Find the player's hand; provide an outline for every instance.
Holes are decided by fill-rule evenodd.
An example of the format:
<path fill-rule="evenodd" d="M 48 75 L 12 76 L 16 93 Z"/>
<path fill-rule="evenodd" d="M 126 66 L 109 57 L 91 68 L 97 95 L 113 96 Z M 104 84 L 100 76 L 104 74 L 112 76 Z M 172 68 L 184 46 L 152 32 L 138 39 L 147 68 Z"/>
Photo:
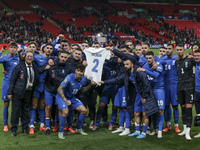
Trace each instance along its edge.
<path fill-rule="evenodd" d="M 49 65 L 48 64 L 45 68 L 45 70 L 47 70 L 52 66 Z"/>
<path fill-rule="evenodd" d="M 7 95 L 8 99 L 11 100 L 12 100 L 12 95 Z"/>
<path fill-rule="evenodd" d="M 133 56 L 134 56 L 134 53 L 130 52 L 132 53 L 128 53 Z"/>
<path fill-rule="evenodd" d="M 49 65 L 53 66 L 54 64 L 54 63 L 53 59 L 49 59 L 48 62 Z"/>
<path fill-rule="evenodd" d="M 193 58 L 195 56 L 191 55 L 188 55 L 188 58 Z"/>
<path fill-rule="evenodd" d="M 106 83 L 103 81 L 98 82 L 101 84 L 102 84 Z"/>
<path fill-rule="evenodd" d="M 24 49 L 20 48 L 16 51 L 19 53 L 21 53 L 23 50 Z"/>
<path fill-rule="evenodd" d="M 181 58 L 177 57 L 177 61 L 178 60 Z"/>
<path fill-rule="evenodd" d="M 146 103 L 146 99 L 144 98 L 141 99 L 142 104 L 145 104 Z"/>
<path fill-rule="evenodd" d="M 118 59 L 118 63 L 121 63 L 122 61 L 119 57 Z"/>
<path fill-rule="evenodd" d="M 7 73 L 7 71 L 3 70 L 3 74 L 6 75 Z"/>
<path fill-rule="evenodd" d="M 63 34 L 59 34 L 59 36 L 58 36 L 60 40 L 65 39 L 64 35 Z"/>
<path fill-rule="evenodd" d="M 2 52 L 6 51 L 2 46 L 2 50 L 1 48 L 0 53 L 4 53 Z"/>
<path fill-rule="evenodd" d="M 84 65 L 86 67 L 88 65 L 86 60 L 83 60 L 82 65 Z"/>
<path fill-rule="evenodd" d="M 71 105 L 71 101 L 67 100 L 65 102 L 67 106 L 70 106 Z"/>
<path fill-rule="evenodd" d="M 158 64 L 156 62 L 152 67 L 153 70 L 157 69 Z"/>
<path fill-rule="evenodd" d="M 145 72 L 145 69 L 143 68 L 139 68 L 138 67 L 137 72 L 141 72 L 141 71 Z"/>
<path fill-rule="evenodd" d="M 106 50 L 110 50 L 110 47 L 105 47 Z"/>

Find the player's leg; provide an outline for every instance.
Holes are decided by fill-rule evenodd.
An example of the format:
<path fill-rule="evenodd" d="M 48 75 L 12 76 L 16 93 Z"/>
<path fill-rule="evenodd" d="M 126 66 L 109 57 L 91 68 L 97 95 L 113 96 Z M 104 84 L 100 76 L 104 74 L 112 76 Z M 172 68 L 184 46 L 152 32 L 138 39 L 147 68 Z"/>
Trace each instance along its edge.
<path fill-rule="evenodd" d="M 9 105 L 9 101 L 4 101 L 3 114 L 3 119 L 4 127 L 3 131 L 8 132 L 9 131 L 8 126 L 8 111 Z"/>
<path fill-rule="evenodd" d="M 185 135 L 186 131 L 186 118 L 187 120 L 186 115 L 186 106 L 184 92 L 182 91 L 177 91 L 177 96 L 179 104 L 180 102 L 182 113 L 182 117 L 183 127 L 183 131 L 177 135 L 181 136 Z"/>
<path fill-rule="evenodd" d="M 117 105 L 116 108 L 118 105 L 119 113 L 119 126 L 120 124 L 119 128 L 116 128 L 118 129 L 112 132 L 113 133 L 119 133 L 124 131 L 124 126 L 123 128 L 124 124 L 124 121 L 125 115 L 122 107 L 119 107 L 120 105 L 119 106 L 115 100 L 115 105 Z"/>
<path fill-rule="evenodd" d="M 102 115 L 103 115 L 104 108 L 108 102 L 108 100 L 110 100 L 107 94 L 104 92 L 104 95 L 103 93 L 99 101 L 99 105 L 97 113 L 97 118 L 96 116 L 97 120 L 96 118 L 96 123 L 93 128 L 92 130 L 97 130 L 99 127 Z"/>
<path fill-rule="evenodd" d="M 193 90 L 188 90 L 183 92 L 185 92 L 186 109 L 186 132 L 185 136 L 186 140 L 191 140 L 190 133 L 192 122 L 192 110 L 194 99 L 194 94 Z"/>
<path fill-rule="evenodd" d="M 43 131 L 47 128 L 44 127 L 45 117 L 45 100 L 43 97 L 43 99 L 39 101 L 39 109 L 40 123 L 40 129 L 38 130 Z"/>
<path fill-rule="evenodd" d="M 126 107 L 123 107 L 123 109 L 125 116 L 125 120 L 126 126 L 125 130 L 121 133 L 118 135 L 123 136 L 130 134 L 130 126 L 131 122 L 129 112 L 128 112 Z"/>
<path fill-rule="evenodd" d="M 179 116 L 178 104 L 177 99 L 177 85 L 172 85 L 170 88 L 170 98 L 173 109 L 174 123 L 174 128 L 175 132 L 180 133 L 179 126 L 178 128 Z"/>
<path fill-rule="evenodd" d="M 69 113 L 67 117 L 67 123 L 66 128 L 67 126 L 66 130 L 72 133 L 75 133 L 75 131 L 72 127 L 73 119 L 74 111 L 70 109 L 69 112 Z"/>
<path fill-rule="evenodd" d="M 143 114 L 144 121 L 143 126 L 143 130 L 141 134 L 136 137 L 137 138 L 139 139 L 147 137 L 146 136 L 146 132 L 148 128 L 149 123 L 149 119 L 146 113 L 147 112 L 142 112 Z"/>
<path fill-rule="evenodd" d="M 164 112 L 165 124 L 165 129 L 163 129 L 163 132 L 168 132 L 170 129 L 171 118 L 170 113 L 171 108 L 170 105 L 170 92 L 169 88 L 170 90 L 170 85 L 165 85 L 165 108 Z"/>
<path fill-rule="evenodd" d="M 30 109 L 30 129 L 29 134 L 34 134 L 34 130 L 35 126 L 34 128 L 34 123 L 36 115 L 36 109 L 38 105 L 39 93 L 38 91 L 35 91 L 34 96 L 32 100 L 32 105 Z"/>
<path fill-rule="evenodd" d="M 117 106 L 114 105 L 115 98 L 115 94 L 117 93 L 111 93 L 112 105 L 113 103 L 112 107 L 112 111 L 111 120 L 109 126 L 109 130 L 113 130 L 113 124 L 116 120 L 117 116 Z"/>
<path fill-rule="evenodd" d="M 71 101 L 73 101 L 71 108 L 72 106 L 72 110 L 74 107 L 76 111 L 77 110 L 79 113 L 80 111 L 80 114 L 78 118 L 77 129 L 76 128 L 76 133 L 79 133 L 83 135 L 87 135 L 87 133 L 86 133 L 81 129 L 82 127 L 82 125 L 85 120 L 87 114 L 87 110 L 85 106 L 83 105 L 81 101 L 80 101 L 76 98 L 76 99 Z"/>
<path fill-rule="evenodd" d="M 3 111 L 3 119 L 4 127 L 3 131 L 7 132 L 8 130 L 9 132 L 8 125 L 8 113 L 9 103 L 10 101 L 7 97 L 7 90 L 9 85 L 9 81 L 7 81 L 3 80 L 1 92 L 1 98 L 4 102 Z"/>

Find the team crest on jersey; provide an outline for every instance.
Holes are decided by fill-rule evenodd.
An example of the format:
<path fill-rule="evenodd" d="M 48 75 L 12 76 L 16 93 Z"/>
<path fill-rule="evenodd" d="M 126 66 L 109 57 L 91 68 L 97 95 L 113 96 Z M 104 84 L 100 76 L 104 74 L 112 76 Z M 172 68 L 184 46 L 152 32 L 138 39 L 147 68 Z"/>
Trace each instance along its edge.
<path fill-rule="evenodd" d="M 65 79 L 64 81 L 66 84 L 67 80 L 67 79 Z"/>
<path fill-rule="evenodd" d="M 185 67 L 188 67 L 188 62 L 185 62 Z"/>
<path fill-rule="evenodd" d="M 17 62 L 14 62 L 14 65 L 17 65 Z"/>
<path fill-rule="evenodd" d="M 172 65 L 175 65 L 175 60 L 173 60 L 172 63 Z"/>

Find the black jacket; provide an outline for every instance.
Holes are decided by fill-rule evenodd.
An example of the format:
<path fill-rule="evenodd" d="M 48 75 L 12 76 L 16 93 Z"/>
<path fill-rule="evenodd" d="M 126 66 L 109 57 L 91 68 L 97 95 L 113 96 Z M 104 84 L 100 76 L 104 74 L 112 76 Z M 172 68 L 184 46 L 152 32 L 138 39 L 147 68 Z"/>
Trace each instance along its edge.
<path fill-rule="evenodd" d="M 46 90 L 51 93 L 54 94 L 58 93 L 57 92 L 57 90 L 60 84 L 65 78 L 68 74 L 73 73 L 75 72 L 75 68 L 67 62 L 64 64 L 59 63 L 58 60 L 54 60 L 54 64 L 56 65 L 50 67 L 48 70 L 45 70 L 45 68 L 48 63 L 48 62 L 43 65 L 42 66 L 38 68 L 38 73 L 40 74 L 46 71 L 47 71 L 47 73 L 45 81 L 45 86 L 44 84 L 45 90 Z"/>
<path fill-rule="evenodd" d="M 16 65 L 13 69 L 10 80 L 9 86 L 7 90 L 7 94 L 10 95 L 14 95 L 23 97 L 26 87 L 27 81 L 27 69 L 24 61 L 20 61 L 20 63 Z M 33 62 L 32 64 L 34 72 L 34 79 L 32 91 L 34 91 L 36 80 L 37 72 L 37 68 L 35 64 Z M 32 93 L 31 98 L 33 95 Z"/>

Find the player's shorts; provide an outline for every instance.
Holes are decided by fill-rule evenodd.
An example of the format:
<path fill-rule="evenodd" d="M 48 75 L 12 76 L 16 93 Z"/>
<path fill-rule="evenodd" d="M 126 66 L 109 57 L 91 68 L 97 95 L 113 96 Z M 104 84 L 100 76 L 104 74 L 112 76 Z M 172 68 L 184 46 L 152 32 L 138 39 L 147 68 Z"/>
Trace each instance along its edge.
<path fill-rule="evenodd" d="M 115 95 L 114 104 L 115 106 L 122 107 L 127 107 L 126 99 L 125 86 L 124 86 L 120 88 L 119 87 L 117 94 Z"/>
<path fill-rule="evenodd" d="M 134 108 L 134 112 L 144 112 L 144 110 L 145 112 L 144 107 L 141 101 L 141 97 L 139 93 L 137 93 L 135 99 Z"/>
<path fill-rule="evenodd" d="M 45 99 L 44 86 L 36 86 L 35 89 L 33 98 L 34 97 L 35 97 L 39 100 L 41 100 Z"/>
<path fill-rule="evenodd" d="M 57 104 L 60 110 L 70 107 L 71 110 L 73 110 L 78 107 L 84 104 L 80 101 L 80 100 L 75 97 L 74 97 L 71 99 L 66 99 L 70 101 L 71 101 L 71 105 L 69 106 L 67 106 L 67 105 L 63 100 L 57 92 L 56 99 L 56 106 Z"/>
<path fill-rule="evenodd" d="M 183 90 L 181 91 L 177 91 L 177 99 L 180 104 L 180 105 L 189 104 L 193 104 L 194 102 L 194 90 Z"/>
<path fill-rule="evenodd" d="M 52 106 L 55 98 L 57 96 L 51 93 L 46 90 L 44 90 L 45 96 L 45 104 L 49 106 Z"/>
<path fill-rule="evenodd" d="M 172 106 L 175 106 L 179 104 L 177 101 L 177 84 L 174 84 L 170 85 L 165 85 L 165 105 L 168 106 L 169 106 L 171 102 Z"/>
<path fill-rule="evenodd" d="M 110 100 L 111 99 L 112 99 L 112 103 L 114 103 L 115 96 L 117 91 L 116 90 L 116 86 L 110 86 L 112 87 L 105 86 L 101 94 L 99 102 L 107 104 L 109 104 Z"/>
<path fill-rule="evenodd" d="M 1 100 L 6 101 L 10 101 L 7 96 L 7 90 L 9 86 L 9 81 L 7 81 L 3 80 L 2 87 L 1 91 L 2 89 L 1 94 Z"/>
<path fill-rule="evenodd" d="M 165 108 L 165 93 L 164 88 L 162 89 L 163 88 L 159 89 L 154 89 L 153 92 L 158 103 L 159 108 L 160 110 L 164 110 Z"/>

